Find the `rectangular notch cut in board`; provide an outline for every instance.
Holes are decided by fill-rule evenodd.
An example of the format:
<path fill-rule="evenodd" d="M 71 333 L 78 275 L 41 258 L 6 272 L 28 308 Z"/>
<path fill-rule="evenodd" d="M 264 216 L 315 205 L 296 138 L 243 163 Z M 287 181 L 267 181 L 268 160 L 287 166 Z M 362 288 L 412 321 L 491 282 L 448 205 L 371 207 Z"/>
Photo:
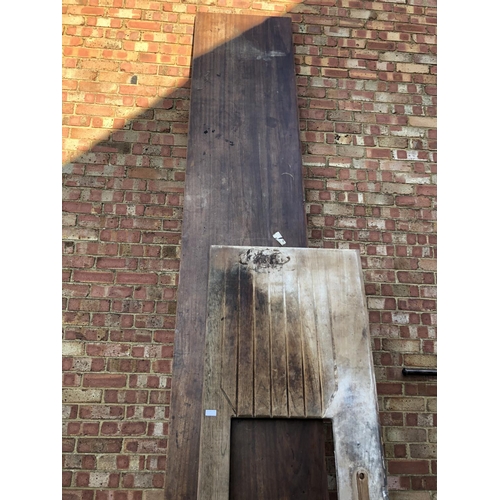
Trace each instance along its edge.
<path fill-rule="evenodd" d="M 271 500 L 282 499 L 305 500 L 328 500 L 328 485 L 325 465 L 324 422 L 318 418 L 305 421 L 294 419 L 247 419 L 233 418 L 231 422 L 230 481 L 229 500 Z"/>

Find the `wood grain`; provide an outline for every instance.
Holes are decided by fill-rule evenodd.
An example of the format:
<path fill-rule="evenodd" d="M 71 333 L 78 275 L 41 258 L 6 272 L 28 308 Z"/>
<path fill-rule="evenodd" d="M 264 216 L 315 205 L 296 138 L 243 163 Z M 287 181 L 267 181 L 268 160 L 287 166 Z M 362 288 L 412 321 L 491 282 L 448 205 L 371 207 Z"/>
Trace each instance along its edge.
<path fill-rule="evenodd" d="M 256 273 L 253 275 L 254 285 L 254 304 L 255 302 L 254 318 L 254 417 L 268 417 L 271 401 L 270 357 L 270 331 L 268 278 L 267 274 Z"/>
<path fill-rule="evenodd" d="M 287 359 L 287 337 L 285 317 L 284 291 L 283 284 L 283 273 L 268 273 L 269 287 L 269 295 L 268 299 L 269 309 L 268 314 L 270 325 L 270 367 L 271 379 L 270 383 L 271 387 L 271 416 L 280 415 L 289 415 L 288 406 L 288 397 L 287 376 L 288 372 Z"/>
<path fill-rule="evenodd" d="M 314 303 L 314 287 L 322 285 L 313 282 L 311 268 L 306 261 L 306 254 L 299 253 L 296 257 L 297 286 L 296 291 L 298 298 L 300 314 L 300 330 L 302 337 L 302 349 L 304 373 L 304 383 L 305 417 L 312 417 L 321 418 L 323 409 L 322 405 L 321 382 L 322 375 L 320 371 L 319 359 L 317 327 L 316 326 L 316 314 L 322 311 L 317 311 L 322 305 Z"/>
<path fill-rule="evenodd" d="M 298 297 L 294 291 L 297 286 L 295 269 L 287 267 L 283 270 L 284 306 L 286 313 L 287 351 L 287 369 L 288 405 L 288 413 L 290 417 L 304 417 L 306 414 L 304 396 L 304 373 L 302 349 L 301 318 Z"/>
<path fill-rule="evenodd" d="M 254 412 L 254 382 L 253 378 L 254 370 L 254 322 L 253 318 L 254 302 L 254 292 L 252 276 L 240 268 L 239 276 L 240 276 L 239 290 L 240 318 L 238 360 L 238 390 L 237 411 L 239 415 L 249 417 L 253 416 Z"/>
<path fill-rule="evenodd" d="M 307 433 L 301 420 L 261 419 L 258 426 L 253 425 L 253 421 L 245 419 L 233 419 L 231 427 L 230 490 L 229 500 L 328 500 L 327 476 L 324 465 L 325 457 L 324 445 L 322 446 L 324 427 L 322 420 L 309 420 Z M 261 444 L 267 442 L 267 447 Z"/>
<path fill-rule="evenodd" d="M 237 394 L 238 366 L 238 346 L 239 336 L 233 333 L 239 331 L 239 322 L 240 318 L 239 303 L 239 264 L 234 262 L 227 265 L 227 274 L 225 275 L 224 306 L 220 319 L 221 326 L 223 327 L 223 340 L 221 348 L 226 355 L 221 358 L 221 372 L 228 375 L 221 380 L 221 388 L 236 414 Z"/>
<path fill-rule="evenodd" d="M 218 462 L 207 460 L 202 461 L 199 471 L 200 477 L 204 478 L 203 487 L 204 495 L 200 498 L 215 500 L 226 500 L 227 496 L 221 486 L 226 484 L 226 491 L 229 486 L 229 462 L 230 426 L 231 418 L 234 414 L 234 410 L 221 389 L 221 380 L 226 370 L 232 374 L 231 367 L 223 365 L 220 357 L 214 358 L 210 353 L 223 351 L 226 337 L 224 325 L 221 325 L 221 314 L 225 309 L 225 301 L 227 294 L 227 282 L 231 282 L 226 273 L 228 267 L 228 251 L 223 248 L 218 252 L 214 252 L 208 292 L 208 310 L 207 327 L 209 331 L 216 331 L 222 334 L 214 335 L 208 335 L 206 339 L 206 349 L 203 390 L 203 399 L 206 403 L 203 409 L 203 448 L 208 456 L 218 456 Z M 216 276 L 222 272 L 222 276 Z"/>
<path fill-rule="evenodd" d="M 264 18 L 252 16 L 198 13 L 195 23 L 187 161 L 181 249 L 181 262 L 174 355 L 171 406 L 167 455 L 166 500 L 195 500 L 197 487 L 203 366 L 209 256 L 210 244 L 279 246 L 271 235 L 279 230 L 289 245 L 301 247 L 307 244 L 303 194 L 301 155 L 291 25 L 290 18 Z M 240 356 L 253 356 L 239 345 Z M 239 383 L 245 380 L 239 372 L 237 392 L 241 392 Z M 249 285 L 242 277 L 240 284 L 243 289 Z M 249 326 L 240 324 L 240 329 L 245 330 Z"/>
<path fill-rule="evenodd" d="M 357 471 L 356 476 L 356 484 L 358 495 L 357 500 L 370 500 L 369 491 L 369 482 L 368 473 L 365 471 Z"/>

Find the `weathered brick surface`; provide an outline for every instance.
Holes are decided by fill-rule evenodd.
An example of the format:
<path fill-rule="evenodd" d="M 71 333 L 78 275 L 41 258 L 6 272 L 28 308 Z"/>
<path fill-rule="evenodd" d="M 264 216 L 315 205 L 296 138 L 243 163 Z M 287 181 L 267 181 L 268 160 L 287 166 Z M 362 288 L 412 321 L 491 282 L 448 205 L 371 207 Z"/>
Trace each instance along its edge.
<path fill-rule="evenodd" d="M 193 24 L 197 11 L 290 15 L 293 23 L 309 244 L 313 247 L 358 249 L 361 253 L 370 317 L 385 455 L 388 467 L 390 495 L 392 500 L 434 500 L 436 487 L 436 382 L 422 377 L 403 379 L 401 367 L 436 367 L 436 5 L 434 0 L 327 0 L 286 1 L 220 0 L 153 1 L 149 0 L 63 0 L 63 323 L 64 500 L 158 500 L 163 499 L 174 333 L 181 232 Z M 327 442 L 329 471 L 334 471 L 331 437 Z"/>

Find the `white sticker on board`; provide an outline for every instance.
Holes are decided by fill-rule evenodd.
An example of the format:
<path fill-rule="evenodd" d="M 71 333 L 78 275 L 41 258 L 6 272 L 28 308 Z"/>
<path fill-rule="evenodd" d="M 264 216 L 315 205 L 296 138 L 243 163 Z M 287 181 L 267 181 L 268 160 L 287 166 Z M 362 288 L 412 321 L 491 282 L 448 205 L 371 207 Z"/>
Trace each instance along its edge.
<path fill-rule="evenodd" d="M 209 409 L 205 410 L 205 416 L 217 416 L 217 410 L 207 410 Z"/>
<path fill-rule="evenodd" d="M 286 242 L 283 238 L 280 232 L 278 231 L 274 233 L 273 236 L 282 246 L 286 244 Z"/>

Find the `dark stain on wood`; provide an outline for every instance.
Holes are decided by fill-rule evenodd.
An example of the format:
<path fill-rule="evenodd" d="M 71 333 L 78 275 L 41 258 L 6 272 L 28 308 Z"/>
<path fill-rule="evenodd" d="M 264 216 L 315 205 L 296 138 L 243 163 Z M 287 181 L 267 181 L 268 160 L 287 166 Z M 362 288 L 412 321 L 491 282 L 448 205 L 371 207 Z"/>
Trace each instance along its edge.
<path fill-rule="evenodd" d="M 247 265 L 259 272 L 268 272 L 274 269 L 280 268 L 290 260 L 289 257 L 284 258 L 279 250 L 260 249 L 256 250 L 249 249 L 240 256 L 240 263 L 243 265 Z"/>

